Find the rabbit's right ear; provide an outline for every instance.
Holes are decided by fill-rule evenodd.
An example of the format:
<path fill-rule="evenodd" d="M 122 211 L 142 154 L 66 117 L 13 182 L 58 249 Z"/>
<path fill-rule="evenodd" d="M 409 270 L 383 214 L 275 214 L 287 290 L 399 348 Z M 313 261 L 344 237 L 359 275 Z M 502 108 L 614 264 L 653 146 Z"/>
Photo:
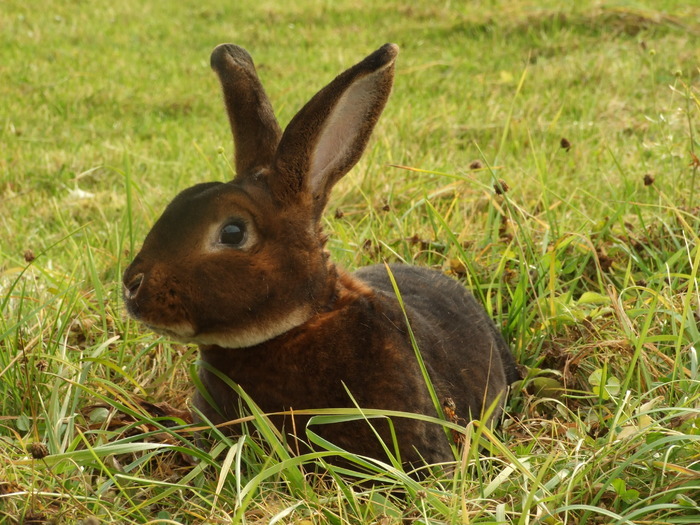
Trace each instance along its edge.
<path fill-rule="evenodd" d="M 282 133 L 268 98 L 257 75 L 252 58 L 244 48 L 231 44 L 221 44 L 214 49 L 211 56 L 211 65 L 220 79 L 234 141 L 235 153 L 235 166 L 238 177 L 250 176 L 261 169 L 271 165 Z"/>

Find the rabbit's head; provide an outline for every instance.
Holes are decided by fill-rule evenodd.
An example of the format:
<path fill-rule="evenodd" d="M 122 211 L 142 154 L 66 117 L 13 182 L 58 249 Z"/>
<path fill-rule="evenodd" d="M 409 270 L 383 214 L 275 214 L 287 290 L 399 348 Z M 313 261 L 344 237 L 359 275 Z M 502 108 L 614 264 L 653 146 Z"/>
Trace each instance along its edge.
<path fill-rule="evenodd" d="M 309 101 L 282 132 L 247 51 L 229 44 L 216 47 L 210 61 L 220 79 L 234 140 L 236 177 L 231 181 L 198 184 L 180 193 L 169 205 L 148 234 L 142 248 L 123 276 L 125 305 L 131 315 L 153 329 L 181 341 L 232 348 L 252 346 L 282 334 L 333 304 L 335 287 L 335 268 L 328 262 L 319 221 L 333 185 L 358 161 L 389 95 L 393 79 L 393 65 L 399 48 L 392 44 L 385 45 L 336 78 Z"/>

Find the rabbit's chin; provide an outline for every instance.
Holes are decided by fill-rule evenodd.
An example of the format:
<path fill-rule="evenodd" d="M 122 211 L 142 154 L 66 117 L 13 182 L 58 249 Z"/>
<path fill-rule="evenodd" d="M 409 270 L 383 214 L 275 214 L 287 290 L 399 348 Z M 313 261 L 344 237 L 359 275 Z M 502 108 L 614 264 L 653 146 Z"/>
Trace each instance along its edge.
<path fill-rule="evenodd" d="M 166 327 L 146 323 L 142 323 L 151 330 L 172 339 L 186 343 L 195 342 L 191 340 L 195 333 L 191 324 L 184 324 Z"/>
<path fill-rule="evenodd" d="M 171 325 L 166 327 L 145 323 L 148 328 L 169 338 L 182 342 L 208 346 L 213 345 L 224 348 L 245 348 L 255 346 L 279 336 L 303 324 L 309 320 L 312 314 L 309 308 L 299 308 L 289 313 L 283 318 L 260 325 L 239 329 L 224 330 L 220 332 L 203 332 L 197 333 L 192 325 L 188 323 L 184 323 L 177 325 Z"/>

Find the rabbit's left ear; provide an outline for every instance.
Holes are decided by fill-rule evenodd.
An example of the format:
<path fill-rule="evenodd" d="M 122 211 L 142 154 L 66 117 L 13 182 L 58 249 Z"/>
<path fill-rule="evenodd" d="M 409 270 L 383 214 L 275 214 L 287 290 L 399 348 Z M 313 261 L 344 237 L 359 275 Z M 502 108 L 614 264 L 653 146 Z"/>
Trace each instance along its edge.
<path fill-rule="evenodd" d="M 374 127 L 388 99 L 393 81 L 395 59 L 399 48 L 394 44 L 386 44 L 357 64 L 341 74 L 312 98 L 294 117 L 283 133 L 274 162 L 275 180 L 270 181 L 276 195 L 284 201 L 300 198 L 303 193 L 310 194 L 313 200 L 314 219 L 318 219 L 322 213 L 333 185 L 355 165 L 365 148 Z"/>
<path fill-rule="evenodd" d="M 246 50 L 233 44 L 223 44 L 216 47 L 211 56 L 211 65 L 220 79 L 235 145 L 235 161 L 237 176 L 241 178 L 250 176 L 263 168 L 270 167 L 282 133 L 268 98 L 259 79 L 252 59 Z"/>

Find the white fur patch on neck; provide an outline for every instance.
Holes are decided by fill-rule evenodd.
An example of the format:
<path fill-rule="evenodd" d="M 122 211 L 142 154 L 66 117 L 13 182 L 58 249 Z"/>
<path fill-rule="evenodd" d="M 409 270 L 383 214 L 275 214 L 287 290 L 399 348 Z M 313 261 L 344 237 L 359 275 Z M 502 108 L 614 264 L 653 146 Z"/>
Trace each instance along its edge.
<path fill-rule="evenodd" d="M 299 307 L 280 319 L 258 326 L 254 326 L 239 330 L 233 329 L 229 332 L 192 334 L 186 337 L 184 342 L 195 343 L 201 345 L 215 345 L 224 348 L 243 348 L 255 346 L 285 333 L 303 324 L 312 316 L 309 307 Z"/>
<path fill-rule="evenodd" d="M 347 164 L 361 130 L 365 124 L 367 109 L 377 97 L 373 88 L 375 83 L 378 72 L 375 72 L 355 81 L 341 96 L 333 107 L 330 114 L 326 119 L 324 125 L 312 154 L 309 173 L 312 192 L 316 194 L 326 191 L 327 178 L 329 173 Z"/>

